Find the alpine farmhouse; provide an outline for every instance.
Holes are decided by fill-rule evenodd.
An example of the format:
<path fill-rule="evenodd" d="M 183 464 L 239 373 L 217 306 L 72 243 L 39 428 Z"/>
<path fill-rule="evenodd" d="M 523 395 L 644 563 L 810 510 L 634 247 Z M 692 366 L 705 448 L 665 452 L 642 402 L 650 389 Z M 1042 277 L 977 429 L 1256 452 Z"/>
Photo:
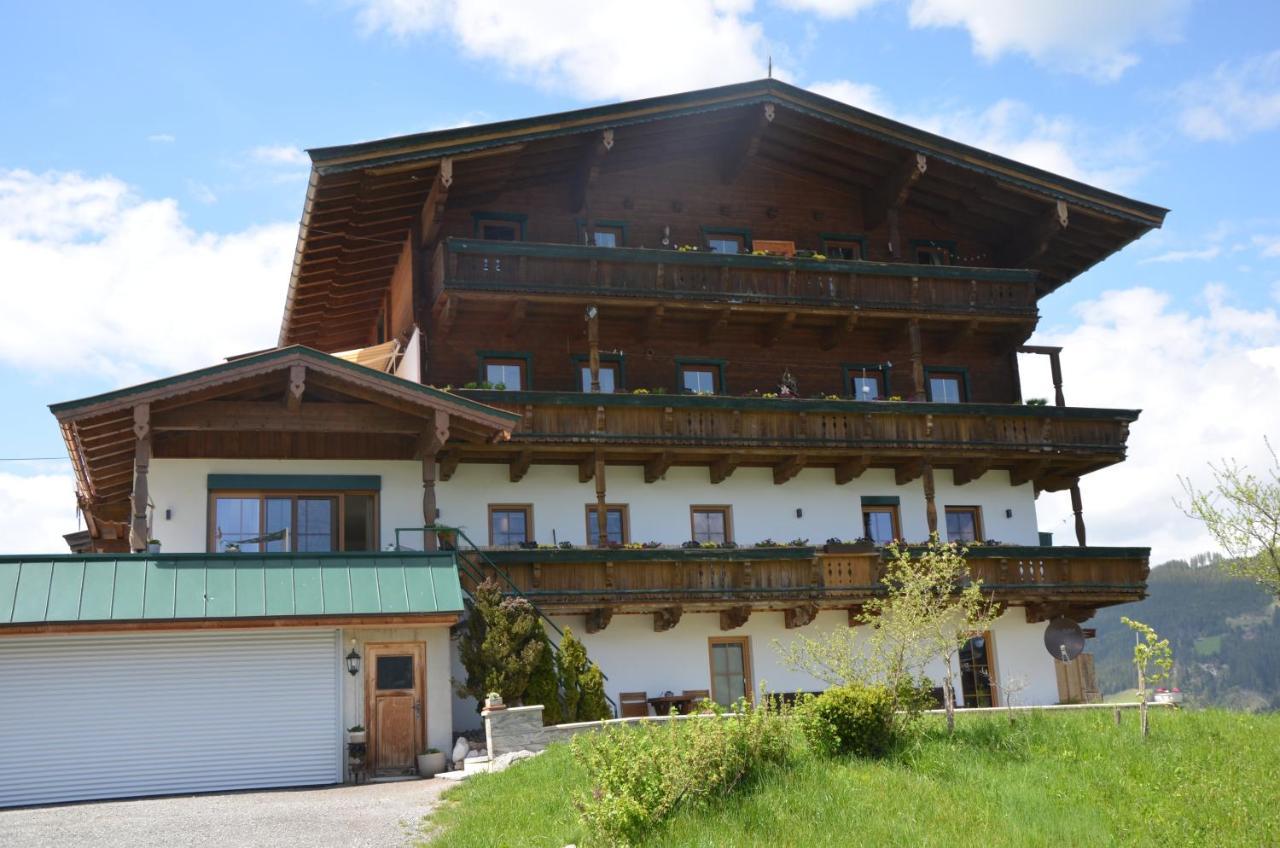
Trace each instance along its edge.
<path fill-rule="evenodd" d="M 369 768 L 382 773 L 412 770 L 414 755 L 479 724 L 475 703 L 456 699 L 450 679 L 464 676 L 450 635 L 476 582 L 488 576 L 537 605 L 552 633 L 572 626 L 607 677 L 608 696 L 634 713 L 666 693 L 704 692 L 726 704 L 764 684 L 781 693 L 816 689 L 818 682 L 783 666 L 772 643 L 847 626 L 876 589 L 883 544 L 940 537 L 970 544 L 969 564 L 1004 610 L 991 632 L 974 635 L 958 668 L 964 706 L 998 705 L 1015 687 L 1023 704 L 1087 698 L 1087 679 L 1057 669 L 1043 642 L 1048 620 L 1086 621 L 1097 608 L 1143 598 L 1149 550 L 1088 546 L 1079 479 L 1123 461 L 1135 410 L 1068 407 L 1057 348 L 1028 347 L 1041 299 L 1162 222 L 1167 211 L 936 136 L 771 79 L 577 111 L 315 150 L 277 347 L 196 371 L 52 407 L 74 466 L 86 530 L 70 536 L 71 556 L 9 556 L 0 561 L 0 726 L 23 728 L 0 749 L 0 806 L 102 797 L 340 782 L 347 778 L 346 728 L 366 725 Z M 1050 539 L 1037 525 L 1039 493 L 1071 493 L 1075 539 Z M 1056 397 L 1034 404 L 1022 396 L 1019 352 L 1053 370 Z"/>

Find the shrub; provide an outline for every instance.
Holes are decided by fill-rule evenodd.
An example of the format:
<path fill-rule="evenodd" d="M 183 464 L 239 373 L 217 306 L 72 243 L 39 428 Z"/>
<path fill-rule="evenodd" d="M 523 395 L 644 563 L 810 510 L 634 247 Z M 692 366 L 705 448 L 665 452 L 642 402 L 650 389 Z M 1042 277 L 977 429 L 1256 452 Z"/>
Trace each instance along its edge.
<path fill-rule="evenodd" d="M 800 711 L 801 725 L 806 739 L 812 748 L 826 756 L 851 755 L 862 757 L 881 757 L 890 751 L 896 741 L 895 718 L 895 693 L 886 686 L 850 684 L 831 688 L 805 703 Z"/>
<path fill-rule="evenodd" d="M 785 761 L 791 750 L 787 711 L 771 704 L 756 708 L 740 702 L 737 713 L 672 721 L 612 726 L 600 731 L 578 735 L 571 743 L 575 758 L 586 768 L 590 784 L 590 793 L 575 799 L 581 819 L 599 844 L 630 845 L 682 804 L 700 804 L 725 795 L 764 768 Z"/>
<path fill-rule="evenodd" d="M 560 646 L 557 662 L 560 683 L 563 693 L 563 703 L 562 722 L 596 721 L 612 718 L 612 711 L 605 696 L 603 675 L 599 668 L 589 660 L 584 644 L 575 637 L 571 629 L 566 628 Z"/>

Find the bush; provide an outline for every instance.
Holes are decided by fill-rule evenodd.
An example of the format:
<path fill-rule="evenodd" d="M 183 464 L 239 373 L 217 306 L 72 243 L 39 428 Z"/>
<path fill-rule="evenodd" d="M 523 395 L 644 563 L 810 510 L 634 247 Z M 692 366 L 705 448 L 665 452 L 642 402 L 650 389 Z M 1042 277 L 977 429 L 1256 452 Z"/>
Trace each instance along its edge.
<path fill-rule="evenodd" d="M 568 723 L 610 719 L 614 715 L 605 695 L 603 674 L 599 668 L 589 660 L 585 647 L 574 635 L 571 629 L 566 628 L 561 641 L 557 662 L 559 681 L 563 696 L 562 721 Z"/>
<path fill-rule="evenodd" d="M 599 844 L 630 845 L 682 804 L 700 804 L 725 795 L 767 767 L 785 761 L 791 750 L 787 711 L 772 705 L 755 708 L 742 702 L 737 713 L 672 721 L 617 725 L 575 737 L 571 743 L 575 758 L 587 769 L 591 792 L 575 800 L 582 821 Z"/>
<path fill-rule="evenodd" d="M 806 739 L 812 748 L 826 756 L 851 755 L 862 757 L 882 757 L 892 749 L 898 734 L 895 724 L 895 704 L 897 700 L 893 691 L 886 686 L 850 684 L 831 688 L 805 703 L 800 711 L 800 723 Z"/>

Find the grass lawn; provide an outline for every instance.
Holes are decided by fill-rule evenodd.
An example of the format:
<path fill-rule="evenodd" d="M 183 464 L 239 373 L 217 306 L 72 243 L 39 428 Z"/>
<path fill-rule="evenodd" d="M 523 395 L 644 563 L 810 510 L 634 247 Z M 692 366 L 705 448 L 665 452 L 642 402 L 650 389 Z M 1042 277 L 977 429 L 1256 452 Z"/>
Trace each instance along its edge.
<path fill-rule="evenodd" d="M 1136 712 L 1126 712 L 1119 728 L 1109 711 L 1023 715 L 1011 726 L 1005 716 L 960 715 L 956 735 L 947 739 L 940 720 L 928 719 L 920 739 L 886 761 L 825 760 L 800 749 L 792 762 L 708 806 L 681 809 L 643 844 L 649 846 L 853 846 L 857 845 L 968 846 L 1244 845 L 1280 845 L 1280 804 L 1276 803 L 1275 775 L 1280 774 L 1280 715 L 1251 715 L 1212 711 L 1151 711 L 1152 736 L 1144 743 L 1138 735 Z M 437 830 L 432 848 L 585 845 L 589 838 L 577 820 L 572 798 L 588 790 L 585 773 L 563 744 L 502 774 L 474 777 L 451 792 L 428 824 Z"/>

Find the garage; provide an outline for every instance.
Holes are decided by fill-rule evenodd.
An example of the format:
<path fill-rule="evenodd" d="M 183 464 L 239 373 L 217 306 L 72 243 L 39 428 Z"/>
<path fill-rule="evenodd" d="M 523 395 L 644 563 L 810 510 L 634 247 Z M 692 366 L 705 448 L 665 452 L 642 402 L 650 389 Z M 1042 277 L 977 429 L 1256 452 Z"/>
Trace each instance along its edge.
<path fill-rule="evenodd" d="M 275 630 L 106 634 L 87 636 L 29 636 L 0 640 L 0 807 L 144 795 L 335 783 L 342 781 L 340 659 L 337 630 Z"/>

